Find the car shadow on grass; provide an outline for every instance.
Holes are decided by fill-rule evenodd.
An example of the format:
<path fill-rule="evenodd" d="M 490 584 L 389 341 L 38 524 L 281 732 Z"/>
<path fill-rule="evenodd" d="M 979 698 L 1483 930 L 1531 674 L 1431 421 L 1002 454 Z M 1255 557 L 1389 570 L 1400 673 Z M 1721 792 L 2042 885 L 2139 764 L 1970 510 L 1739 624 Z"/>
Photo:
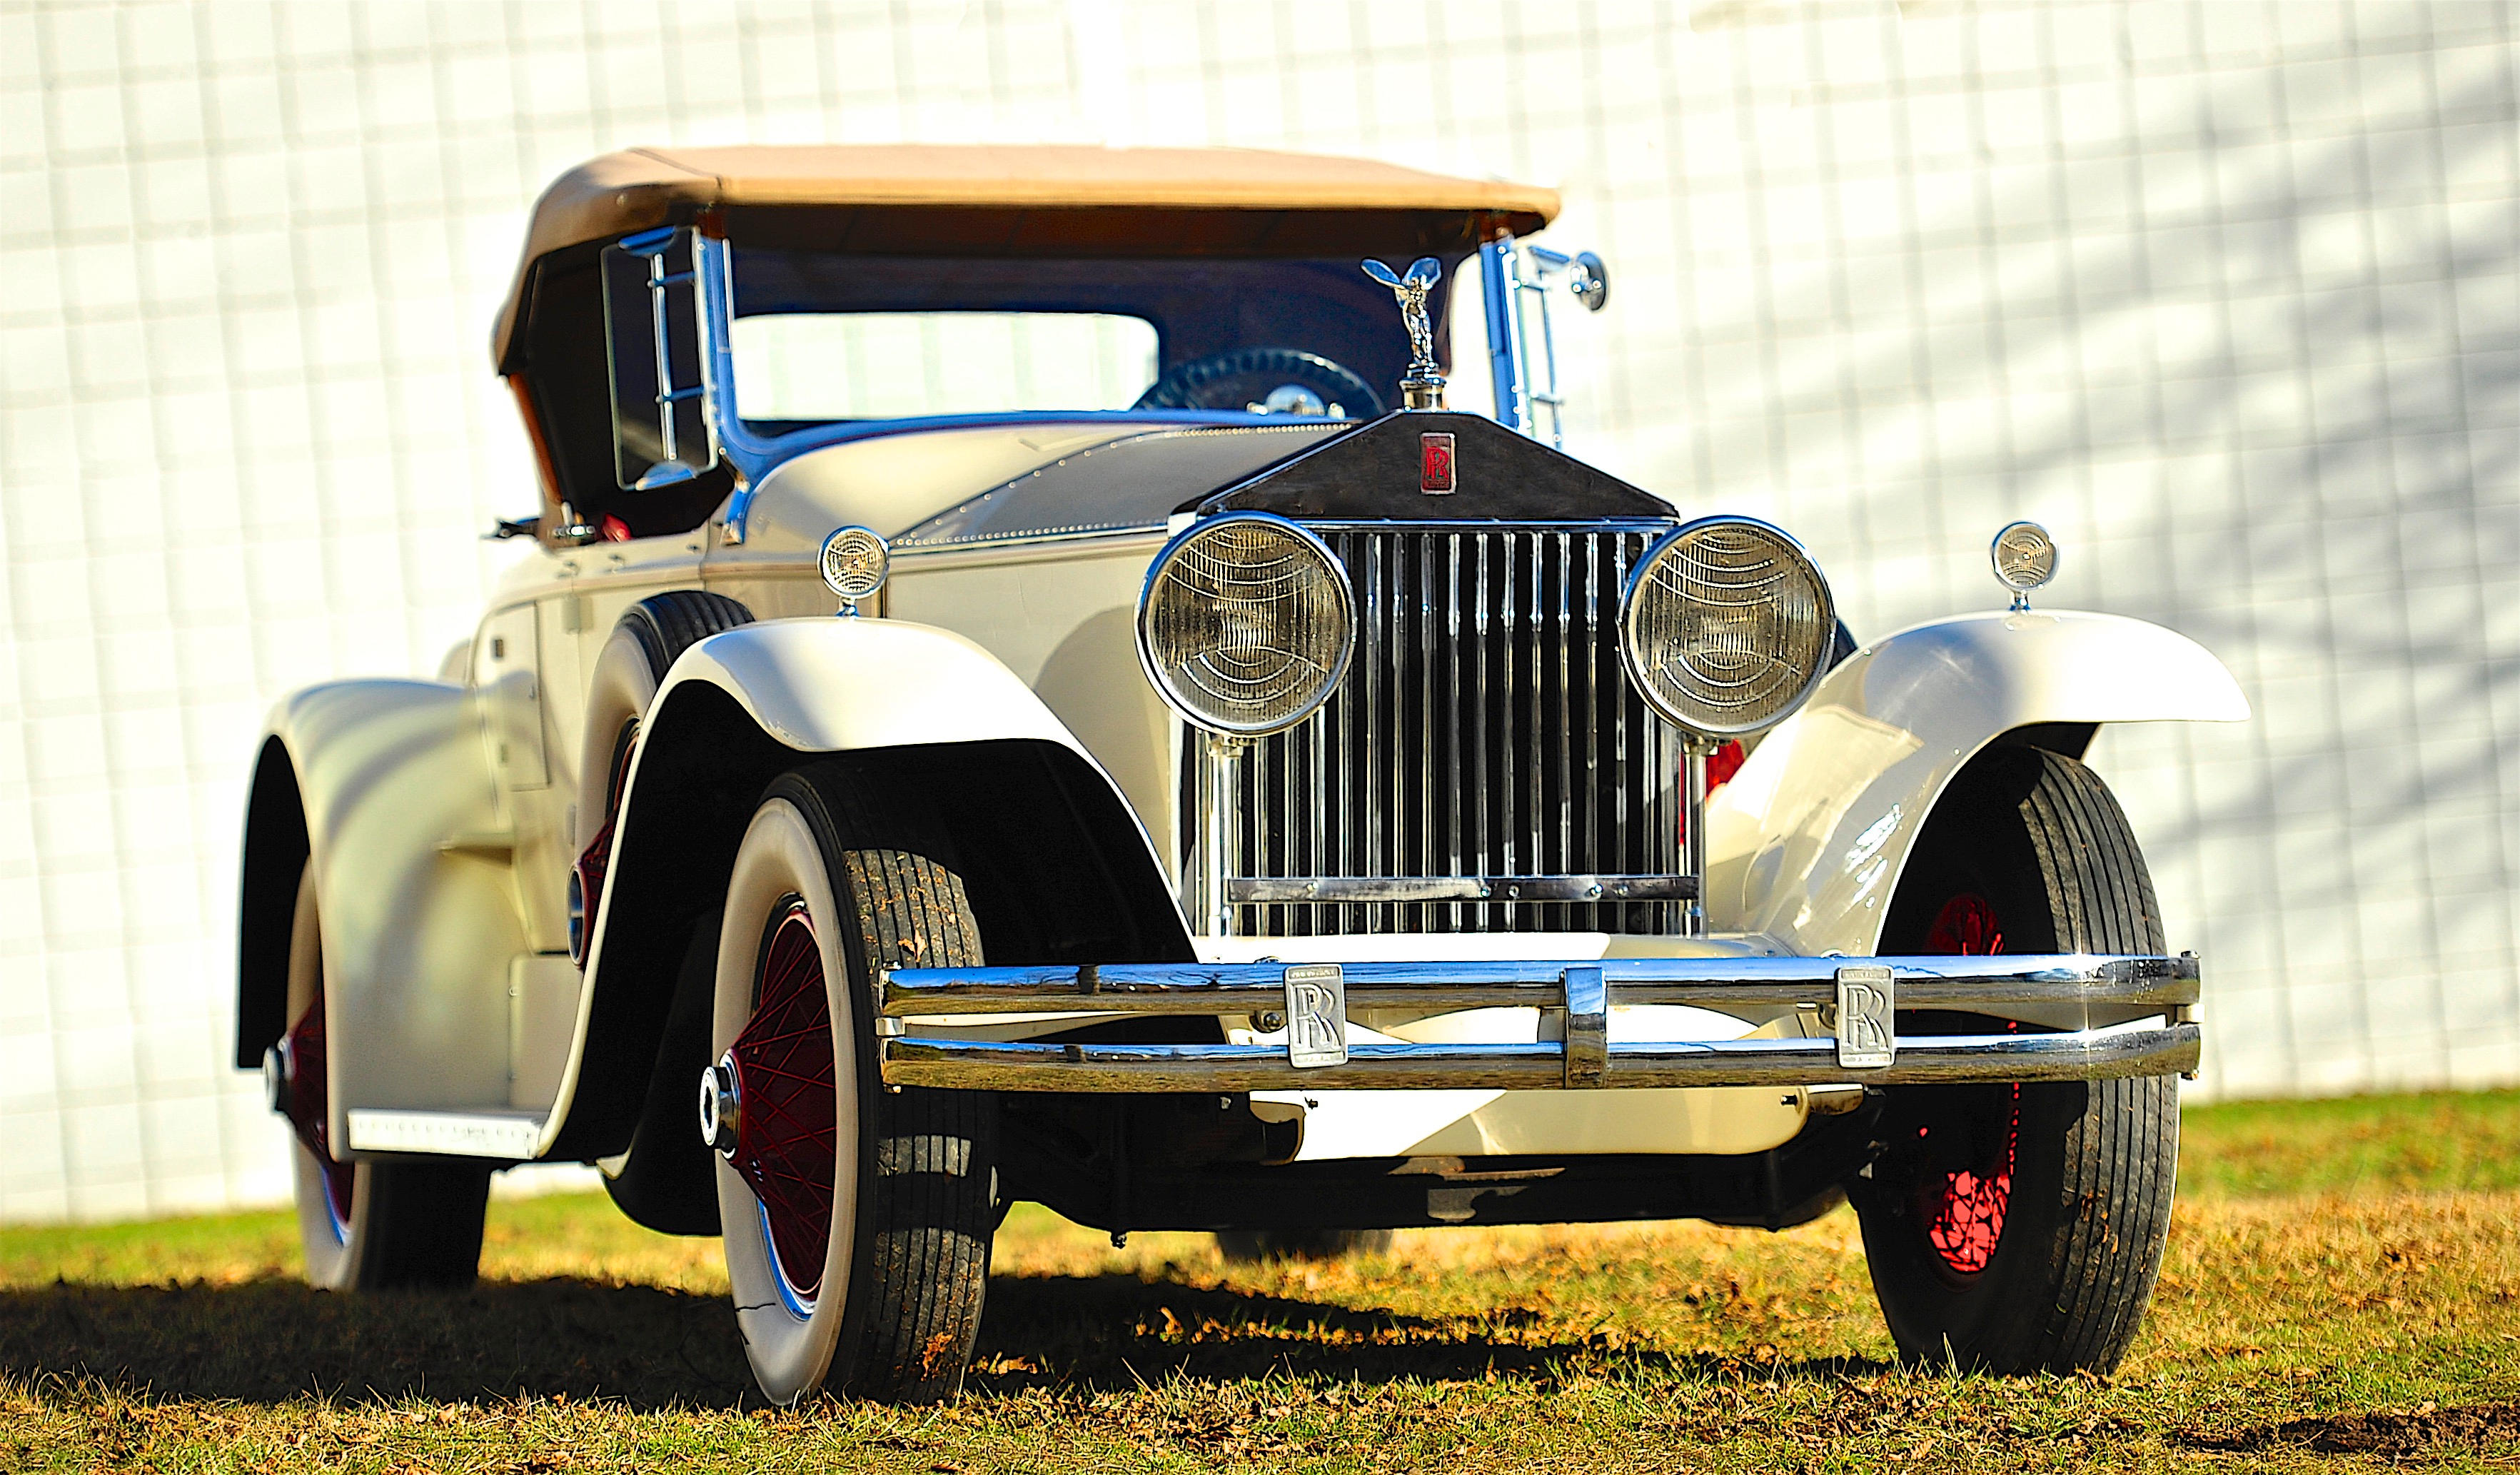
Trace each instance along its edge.
<path fill-rule="evenodd" d="M 1551 1385 L 1561 1376 L 1630 1373 L 1699 1376 L 1750 1373 L 1763 1379 L 1842 1379 L 1885 1370 L 1887 1364 L 1859 1358 L 1747 1361 L 1637 1346 L 1621 1335 L 1515 1305 L 1440 1318 L 1293 1299 L 1224 1287 L 1208 1288 L 1122 1274 L 1091 1276 L 1015 1276 L 993 1279 L 970 1386 L 985 1392 L 1013 1392 L 1044 1385 L 1119 1391 L 1175 1377 L 1220 1382 L 1278 1375 L 1345 1382 L 1471 1381 L 1494 1373 Z"/>
<path fill-rule="evenodd" d="M 135 1287 L 69 1284 L 0 1291 L 0 1370 L 38 1385 L 87 1379 L 134 1397 L 273 1403 L 307 1397 L 462 1402 L 555 1396 L 614 1401 L 633 1409 L 758 1407 L 733 1316 L 721 1296 L 571 1278 L 483 1283 L 460 1294 L 318 1292 L 291 1279 Z M 1091 1276 L 1003 1276 L 993 1279 L 969 1390 L 983 1397 L 1039 1389 L 1126 1390 L 1174 1378 L 1226 1382 L 1274 1374 L 1333 1381 L 1469 1380 L 1495 1375 L 1552 1382 L 1564 1371 L 1598 1374 L 1750 1371 L 1762 1379 L 1861 1375 L 1880 1365 L 1848 1359 L 1741 1364 L 1707 1356 L 1676 1357 L 1517 1307 L 1435 1319 L 1110 1274 Z"/>
<path fill-rule="evenodd" d="M 350 1399 L 417 1397 L 461 1402 L 531 1396 L 614 1399 L 636 1408 L 735 1407 L 747 1401 L 753 1384 L 724 1297 L 567 1278 L 520 1282 L 486 1281 L 463 1293 L 387 1292 L 347 1295 L 316 1291 L 294 1280 L 272 1278 L 230 1283 L 113 1288 L 72 1284 L 0 1292 L 0 1370 L 38 1382 L 50 1375 L 88 1379 L 156 1400 L 205 1398 L 267 1404 L 317 1394 Z"/>

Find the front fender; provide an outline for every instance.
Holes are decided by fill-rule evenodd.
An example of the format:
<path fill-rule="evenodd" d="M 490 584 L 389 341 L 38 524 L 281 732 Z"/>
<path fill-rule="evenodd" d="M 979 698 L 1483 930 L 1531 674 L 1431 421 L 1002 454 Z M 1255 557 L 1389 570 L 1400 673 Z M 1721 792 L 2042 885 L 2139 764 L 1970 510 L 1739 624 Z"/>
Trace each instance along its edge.
<path fill-rule="evenodd" d="M 816 756 L 858 755 L 853 782 L 925 802 L 967 883 L 992 960 L 1011 962 L 1189 958 L 1187 928 L 1144 826 L 1093 756 L 1016 675 L 980 647 L 951 632 L 893 619 L 823 617 L 753 623 L 698 641 L 679 657 L 649 707 L 627 777 L 559 1103 L 544 1132 L 547 1155 L 605 1157 L 622 1151 L 652 1079 L 668 1082 L 673 1125 L 687 1129 L 689 1074 L 666 1068 L 679 1047 L 667 1027 L 690 1004 L 677 964 L 716 939 L 709 918 L 761 791 L 782 772 Z"/>
<path fill-rule="evenodd" d="M 1051 741 L 1085 755 L 1082 745 L 1022 681 L 986 649 L 950 631 L 890 619 L 821 617 L 754 623 L 699 641 L 679 658 L 661 686 L 652 711 L 663 711 L 679 688 L 700 682 L 726 692 L 780 744 L 800 752 L 837 752 L 926 743 L 1012 738 Z"/>
<path fill-rule="evenodd" d="M 1804 709 L 1770 733 L 1708 807 L 1707 911 L 1714 927 L 1768 934 L 1795 954 L 1872 954 L 1900 874 L 1936 800 L 1966 762 L 2003 734 L 2033 725 L 2160 721 L 2244 721 L 2250 706 L 2229 673 L 2210 652 L 2182 635 L 2139 620 L 2087 612 L 2038 611 L 1973 615 L 1912 627 L 1853 655 L 1833 670 Z"/>
<path fill-rule="evenodd" d="M 508 1099 L 509 962 L 526 949 L 510 877 L 504 830 L 475 710 L 462 687 L 420 680 L 356 680 L 312 687 L 280 702 L 267 725 L 247 837 L 247 907 L 274 914 L 242 919 L 248 937 L 267 934 L 296 891 L 295 864 L 301 856 L 316 879 L 325 968 L 333 1141 L 347 1141 L 346 1112 L 357 1107 L 456 1108 Z M 240 1017 L 261 1021 L 256 1035 L 287 1027 L 269 991 L 285 985 L 286 952 L 245 949 Z M 304 827 L 301 851 L 277 803 L 292 781 Z M 240 1055 L 269 1044 L 240 1037 Z"/>

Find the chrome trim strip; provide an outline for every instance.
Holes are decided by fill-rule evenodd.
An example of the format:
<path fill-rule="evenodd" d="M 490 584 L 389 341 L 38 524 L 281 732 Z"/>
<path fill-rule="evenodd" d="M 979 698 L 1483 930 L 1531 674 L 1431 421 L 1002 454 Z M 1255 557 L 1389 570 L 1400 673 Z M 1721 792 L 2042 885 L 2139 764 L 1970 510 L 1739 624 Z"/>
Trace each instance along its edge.
<path fill-rule="evenodd" d="M 1570 1062 L 1560 1045 L 1352 1044 L 1343 1065 L 1295 1068 L 1283 1046 L 999 1043 L 912 1038 L 878 1042 L 882 1079 L 889 1085 L 1015 1092 L 1215 1092 L 1343 1089 L 1562 1090 Z M 1854 1072 L 1838 1066 L 1834 1040 L 1751 1038 L 1702 1043 L 1609 1044 L 1601 1087 L 1635 1089 L 1763 1086 L 1789 1087 L 1850 1082 L 1890 1085 L 2092 1079 L 2173 1074 L 2192 1069 L 2202 1054 L 2199 1026 L 2186 1024 L 2046 1034 L 1919 1037 L 1903 1045 L 1893 1065 Z"/>
<path fill-rule="evenodd" d="M 901 545 L 905 551 L 918 550 L 939 553 L 1041 542 L 1077 540 L 1130 535 L 1162 537 L 1166 526 L 1159 522 L 1111 521 L 1096 523 L 1079 523 L 998 533 L 933 537 Z"/>
<path fill-rule="evenodd" d="M 526 1162 L 535 1158 L 547 1114 L 526 1110 L 494 1110 L 472 1111 L 427 1109 L 403 1110 L 355 1108 L 347 1112 L 348 1150 L 356 1152 L 405 1152 Z"/>
<path fill-rule="evenodd" d="M 1165 530 L 1161 525 L 1066 534 L 1036 534 L 991 541 L 941 545 L 893 545 L 893 561 L 896 569 L 941 570 L 968 566 L 1009 566 L 1025 562 L 1114 555 L 1145 547 L 1150 555 L 1166 542 Z"/>
<path fill-rule="evenodd" d="M 1491 1006 L 1564 1006 L 1567 970 L 1598 967 L 1612 1004 L 1792 1008 L 1835 1004 L 1839 970 L 1854 961 L 1891 970 L 1902 1009 L 1996 1010 L 2061 1006 L 2166 1008 L 2194 1004 L 2199 996 L 2200 965 L 2192 954 L 2174 957 L 2081 954 L 1845 958 L 1620 958 L 1543 961 L 1353 961 L 1341 964 L 1348 1007 L 1441 1011 Z M 1284 963 L 1148 963 L 885 969 L 878 978 L 879 1013 L 894 1017 L 1076 1011 L 1190 1015 L 1262 1012 L 1281 1008 Z"/>
<path fill-rule="evenodd" d="M 1530 874 L 1488 876 L 1448 875 L 1228 877 L 1225 882 L 1227 899 L 1238 905 L 1409 903 L 1485 901 L 1503 904 L 1523 904 L 1610 901 L 1681 901 L 1698 895 L 1698 879 L 1691 875 Z"/>

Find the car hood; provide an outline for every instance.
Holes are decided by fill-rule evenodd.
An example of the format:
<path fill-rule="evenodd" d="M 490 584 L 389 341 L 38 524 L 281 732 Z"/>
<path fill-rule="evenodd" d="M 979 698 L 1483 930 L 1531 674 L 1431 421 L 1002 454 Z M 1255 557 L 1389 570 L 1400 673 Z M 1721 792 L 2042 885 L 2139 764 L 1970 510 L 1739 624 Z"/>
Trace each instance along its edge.
<path fill-rule="evenodd" d="M 1310 422 L 1298 425 L 1198 425 L 1060 422 L 926 429 L 861 438 L 803 453 L 764 476 L 744 509 L 745 545 L 758 554 L 818 545 L 834 527 L 852 523 L 871 527 L 902 551 L 1161 527 L 1173 510 L 1354 429 L 1354 422 Z"/>
<path fill-rule="evenodd" d="M 758 553 L 814 548 L 837 525 L 870 526 L 903 553 L 1159 529 L 1177 513 L 1269 512 L 1300 519 L 1552 521 L 1671 517 L 1673 504 L 1480 417 L 1443 412 L 1399 412 L 1376 421 L 1228 425 L 1158 425 L 1080 422 L 944 428 L 871 437 L 814 450 L 784 464 L 764 478 L 745 512 L 745 543 Z M 1440 458 L 1442 487 L 1432 478 L 1430 457 Z"/>

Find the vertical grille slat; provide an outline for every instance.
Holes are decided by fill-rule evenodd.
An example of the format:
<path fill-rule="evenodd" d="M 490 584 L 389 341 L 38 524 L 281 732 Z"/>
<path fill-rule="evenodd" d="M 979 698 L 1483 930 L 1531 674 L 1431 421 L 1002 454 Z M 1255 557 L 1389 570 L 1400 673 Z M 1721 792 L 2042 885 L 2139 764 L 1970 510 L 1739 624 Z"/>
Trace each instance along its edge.
<path fill-rule="evenodd" d="M 1436 548 L 1430 540 L 1418 539 L 1418 659 L 1421 772 L 1419 793 L 1422 820 L 1419 828 L 1418 867 L 1421 873 L 1433 873 L 1447 842 L 1439 832 L 1450 826 L 1450 809 L 1440 800 L 1435 754 L 1440 726 L 1428 719 L 1435 710 L 1436 643 L 1434 633 Z M 1415 909 L 1414 923 L 1418 930 L 1432 930 L 1441 907 L 1422 903 Z"/>
<path fill-rule="evenodd" d="M 1648 530 L 1383 525 L 1318 528 L 1347 569 L 1358 611 L 1358 645 L 1342 689 L 1305 723 L 1241 748 L 1233 783 L 1244 815 L 1234 853 L 1245 876 L 1674 874 L 1683 863 L 1672 820 L 1677 736 L 1629 690 L 1616 648 L 1616 603 L 1629 566 L 1651 541 Z M 1236 909 L 1237 931 L 1263 936 L 1409 931 L 1564 930 L 1657 933 L 1678 931 L 1679 905 L 1665 902 L 1247 904 Z"/>

